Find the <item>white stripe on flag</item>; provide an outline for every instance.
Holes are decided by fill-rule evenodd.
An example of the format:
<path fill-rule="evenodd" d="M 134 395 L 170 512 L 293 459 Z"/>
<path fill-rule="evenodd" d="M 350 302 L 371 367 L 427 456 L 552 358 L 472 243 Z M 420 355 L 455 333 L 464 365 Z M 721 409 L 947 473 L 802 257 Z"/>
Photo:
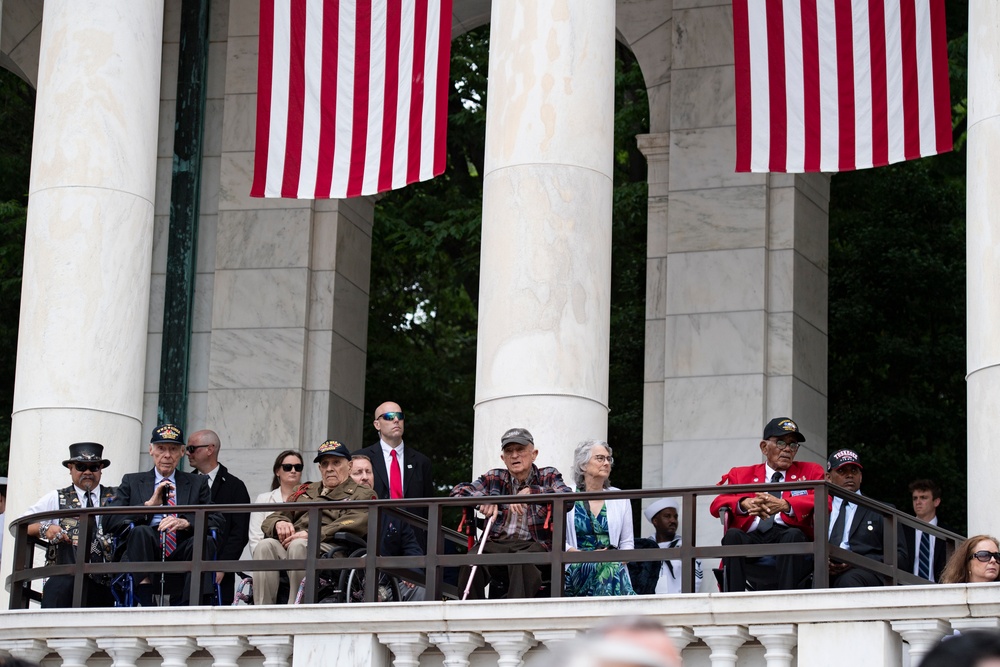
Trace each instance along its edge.
<path fill-rule="evenodd" d="M 803 67 L 802 20 L 799 2 L 789 2 L 784 5 L 784 32 L 787 110 L 787 148 L 784 160 L 787 172 L 802 172 L 804 168 L 805 138 L 805 88 Z"/>
<path fill-rule="evenodd" d="M 339 46 L 337 60 L 338 65 L 336 115 L 336 132 L 334 160 L 330 194 L 330 198 L 342 198 L 346 196 L 348 181 L 350 174 L 350 162 L 353 132 L 354 91 L 356 36 L 355 26 L 356 8 L 353 2 L 341 2 L 338 36 Z"/>
<path fill-rule="evenodd" d="M 421 143 L 419 176 L 420 180 L 426 180 L 433 177 L 436 124 L 435 112 L 437 105 L 438 56 L 441 18 L 440 13 L 440 5 L 433 3 L 428 4 L 426 44 L 424 50 L 424 76 L 425 84 L 424 88 L 423 107 L 421 117 Z"/>
<path fill-rule="evenodd" d="M 838 79 L 835 8 L 833 3 L 820 0 L 817 3 L 817 12 L 820 73 L 820 92 L 821 162 L 821 171 L 839 171 L 839 134 Z"/>
<path fill-rule="evenodd" d="M 318 58 L 305 58 L 305 91 L 303 115 L 303 137 L 319 136 L 321 121 L 321 95 L 323 79 L 322 60 Z M 309 197 L 311 192 L 315 192 L 318 165 L 319 141 L 303 141 L 301 166 L 297 191 L 297 198 Z M 323 34 L 324 6 L 321 2 L 307 4 L 305 53 L 321 52 L 323 47 Z"/>
<path fill-rule="evenodd" d="M 855 98 L 854 111 L 855 133 L 855 168 L 867 168 L 873 166 L 872 113 L 871 41 L 869 27 L 868 0 L 854 0 L 853 7 L 852 35 L 854 54 L 854 82 Z"/>
<path fill-rule="evenodd" d="M 901 12 L 898 2 L 885 2 L 886 44 L 887 98 L 888 140 L 888 162 L 894 163 L 905 159 L 905 151 L 903 97 L 903 72 L 901 22 Z"/>
<path fill-rule="evenodd" d="M 378 192 L 378 179 L 381 155 L 384 109 L 383 100 L 384 83 L 386 72 L 386 50 L 387 4 L 373 2 L 370 48 L 372 56 L 370 64 L 368 114 L 367 143 L 363 185 L 363 192 Z"/>
<path fill-rule="evenodd" d="M 274 12 L 274 49 L 272 71 L 272 89 L 266 188 L 265 197 L 280 197 L 284 171 L 288 108 L 290 58 L 290 9 L 290 3 L 276 1 Z"/>
<path fill-rule="evenodd" d="M 407 183 L 407 162 L 409 139 L 409 118 L 411 103 L 412 74 L 414 53 L 415 9 L 413 2 L 404 2 L 402 7 L 401 26 L 401 39 L 399 57 L 399 86 L 397 106 L 397 123 L 396 138 L 393 154 L 392 188 L 399 188 Z"/>
<path fill-rule="evenodd" d="M 768 171 L 769 165 L 770 129 L 769 119 L 770 115 L 769 102 L 769 71 L 766 11 L 751 12 L 750 20 L 751 88 L 754 92 L 751 99 L 752 111 L 752 171 Z"/>
<path fill-rule="evenodd" d="M 931 50 L 917 48 L 918 81 L 920 104 L 919 110 L 920 128 L 920 156 L 935 155 L 937 151 L 936 143 L 934 101 L 933 64 Z M 925 2 L 916 2 L 916 38 L 918 44 L 931 44 L 930 8 Z"/>

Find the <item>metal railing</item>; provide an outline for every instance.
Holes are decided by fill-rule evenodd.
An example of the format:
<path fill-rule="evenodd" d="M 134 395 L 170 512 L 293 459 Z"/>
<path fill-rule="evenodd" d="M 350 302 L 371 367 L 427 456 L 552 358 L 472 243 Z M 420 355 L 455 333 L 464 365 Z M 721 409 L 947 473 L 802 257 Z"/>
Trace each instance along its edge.
<path fill-rule="evenodd" d="M 898 568 L 896 546 L 901 526 L 907 525 L 945 541 L 949 557 L 964 537 L 923 522 L 888 505 L 820 481 L 783 482 L 782 491 L 813 490 L 816 507 L 827 507 L 831 497 L 841 497 L 882 515 L 884 553 L 882 563 L 828 544 L 829 512 L 814 512 L 814 533 L 821 538 L 799 543 L 726 546 L 698 546 L 690 537 L 698 534 L 698 519 L 718 521 L 710 516 L 698 517 L 697 497 L 774 490 L 769 484 L 688 487 L 672 489 L 632 490 L 488 497 L 489 504 L 551 504 L 552 545 L 565 545 L 567 510 L 577 501 L 620 498 L 639 500 L 666 497 L 679 497 L 682 509 L 678 533 L 685 537 L 683 545 L 671 548 L 569 552 L 557 547 L 550 551 L 507 554 L 448 553 L 466 549 L 468 537 L 443 525 L 443 513 L 450 508 L 471 508 L 485 501 L 482 497 L 340 501 L 344 508 L 368 508 L 367 555 L 350 558 L 322 558 L 320 551 L 321 511 L 331 509 L 331 502 L 186 506 L 171 507 L 171 513 L 194 515 L 193 554 L 205 554 L 207 517 L 213 513 L 228 514 L 267 510 L 309 512 L 308 551 L 306 559 L 288 560 L 218 561 L 195 556 L 190 562 L 120 563 L 87 563 L 90 539 L 87 520 L 90 515 L 135 514 L 136 507 L 100 507 L 44 512 L 10 522 L 15 533 L 13 573 L 5 579 L 12 609 L 24 608 L 40 595 L 31 589 L 31 582 L 51 575 L 74 575 L 73 607 L 82 604 L 84 575 L 146 572 L 191 573 L 189 600 L 201 600 L 203 573 L 278 570 L 305 570 L 304 603 L 316 603 L 318 572 L 357 568 L 365 570 L 365 601 L 374 601 L 377 572 L 383 572 L 425 587 L 427 600 L 457 598 L 461 593 L 444 579 L 445 570 L 478 564 L 482 566 L 529 564 L 550 566 L 552 573 L 561 573 L 568 563 L 681 560 L 681 590 L 693 593 L 695 586 L 695 561 L 734 556 L 756 557 L 792 554 L 813 555 L 813 588 L 829 587 L 828 558 L 875 571 L 890 584 L 926 584 L 931 583 Z M 29 523 L 66 517 L 79 518 L 79 538 L 75 564 L 33 567 L 35 547 L 40 542 L 26 534 Z M 391 514 L 426 532 L 428 537 L 425 556 L 389 556 L 378 553 L 382 526 Z M 550 596 L 563 596 L 563 576 L 551 576 Z M 413 514 L 410 510 L 426 508 L 428 519 Z"/>

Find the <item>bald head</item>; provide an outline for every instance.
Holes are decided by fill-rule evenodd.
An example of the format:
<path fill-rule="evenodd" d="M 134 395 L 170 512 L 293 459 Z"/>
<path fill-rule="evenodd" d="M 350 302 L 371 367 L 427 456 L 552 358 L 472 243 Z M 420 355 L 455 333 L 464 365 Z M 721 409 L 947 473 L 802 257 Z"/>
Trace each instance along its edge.
<path fill-rule="evenodd" d="M 217 467 L 221 441 L 218 435 L 214 431 L 205 429 L 195 432 L 188 437 L 186 450 L 189 462 L 192 467 L 202 473 L 209 473 Z"/>
<path fill-rule="evenodd" d="M 375 411 L 373 424 L 382 441 L 394 448 L 399 446 L 403 442 L 404 422 L 401 406 L 394 402 L 383 402 Z"/>

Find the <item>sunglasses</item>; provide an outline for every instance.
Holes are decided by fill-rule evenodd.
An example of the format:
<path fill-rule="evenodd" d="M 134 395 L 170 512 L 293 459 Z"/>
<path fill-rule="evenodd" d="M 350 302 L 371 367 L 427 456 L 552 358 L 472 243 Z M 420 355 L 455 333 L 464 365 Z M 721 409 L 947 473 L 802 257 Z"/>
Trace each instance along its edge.
<path fill-rule="evenodd" d="M 74 467 L 77 472 L 97 472 L 102 469 L 102 465 L 99 463 L 92 463 L 88 464 L 82 463 L 75 463 Z"/>
<path fill-rule="evenodd" d="M 189 455 L 194 454 L 196 450 L 202 448 L 211 446 L 209 445 L 199 445 L 195 446 L 189 445 L 185 448 Z"/>
<path fill-rule="evenodd" d="M 380 419 L 387 421 L 392 421 L 396 419 L 403 421 L 404 419 L 404 414 L 401 410 L 396 412 L 387 412 L 381 415 L 380 414 Z"/>
<path fill-rule="evenodd" d="M 975 552 L 971 555 L 970 560 L 974 558 L 980 562 L 984 563 L 988 563 L 991 558 L 1000 563 L 1000 552 L 992 552 L 984 550 Z"/>
<path fill-rule="evenodd" d="M 293 470 L 297 472 L 301 472 L 305 466 L 301 463 L 295 464 L 286 464 L 284 463 L 279 465 L 284 472 L 290 472 Z"/>

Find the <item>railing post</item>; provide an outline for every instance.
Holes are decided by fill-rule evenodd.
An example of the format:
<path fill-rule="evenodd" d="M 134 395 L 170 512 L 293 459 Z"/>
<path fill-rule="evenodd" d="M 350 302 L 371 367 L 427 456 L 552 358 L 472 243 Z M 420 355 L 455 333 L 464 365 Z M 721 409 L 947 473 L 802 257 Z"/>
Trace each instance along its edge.
<path fill-rule="evenodd" d="M 694 548 L 696 541 L 696 513 L 695 509 L 697 496 L 692 492 L 682 494 L 682 505 L 683 509 L 681 531 L 681 591 L 687 593 L 694 592 L 694 557 L 688 552 Z"/>
<path fill-rule="evenodd" d="M 202 507 L 194 510 L 195 518 L 190 578 L 189 604 L 196 605 L 201 604 L 202 578 L 204 568 L 205 548 L 207 527 L 207 510 Z"/>
<path fill-rule="evenodd" d="M 440 590 L 442 579 L 442 573 L 438 565 L 438 556 L 443 547 L 444 535 L 440 529 L 442 517 L 443 505 L 433 502 L 429 507 L 428 518 L 428 528 L 427 551 L 425 565 L 425 582 L 426 586 L 425 599 L 429 601 L 437 601 L 440 596 Z"/>
<path fill-rule="evenodd" d="M 564 575 L 563 554 L 565 553 L 566 535 L 566 518 L 567 510 L 564 501 L 553 500 L 551 504 L 552 510 L 551 526 L 552 540 L 552 547 L 550 551 L 550 597 L 559 598 L 564 595 Z"/>
<path fill-rule="evenodd" d="M 376 573 L 375 560 L 383 527 L 378 506 L 368 508 L 367 546 L 365 558 L 365 577 L 364 602 L 374 602 L 376 598 L 375 594 L 378 588 L 378 577 Z M 350 591 L 346 590 L 344 595 L 350 595 Z"/>
<path fill-rule="evenodd" d="M 306 556 L 306 565 L 304 577 L 305 582 L 303 604 L 315 604 L 318 584 L 317 577 L 317 555 L 320 550 L 321 520 L 320 507 L 311 507 L 307 510 L 308 516 L 308 530 Z M 297 595 L 297 591 L 289 590 L 289 596 L 292 600 Z"/>
<path fill-rule="evenodd" d="M 829 588 L 828 550 L 829 496 L 827 483 L 821 483 L 816 488 L 814 494 L 814 569 L 813 588 Z"/>

